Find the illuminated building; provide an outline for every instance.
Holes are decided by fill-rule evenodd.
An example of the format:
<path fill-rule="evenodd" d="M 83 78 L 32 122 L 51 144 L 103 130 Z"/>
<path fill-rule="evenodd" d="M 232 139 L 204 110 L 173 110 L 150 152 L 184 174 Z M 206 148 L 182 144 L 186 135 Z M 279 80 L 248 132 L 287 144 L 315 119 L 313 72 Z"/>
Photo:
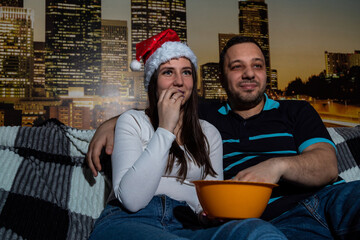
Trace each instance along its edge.
<path fill-rule="evenodd" d="M 127 87 L 127 83 L 123 82 L 124 78 L 124 72 L 128 72 L 128 38 L 127 23 L 126 21 L 112 20 L 102 20 L 102 35 L 101 42 L 102 54 L 101 52 L 102 60 L 101 72 L 102 82 L 102 87 L 101 96 L 116 96 L 120 95 L 120 92 L 124 90 L 123 87 Z"/>
<path fill-rule="evenodd" d="M 14 104 L 14 109 L 20 111 L 21 113 L 21 126 L 33 126 L 36 121 L 40 119 L 43 121 L 48 118 L 48 111 L 49 107 L 59 106 L 61 102 L 59 99 L 53 99 L 41 97 L 38 97 L 34 98 L 22 98 L 17 100 Z"/>
<path fill-rule="evenodd" d="M 170 28 L 176 31 L 182 42 L 186 42 L 187 40 L 186 8 L 186 0 L 131 0 L 131 29 L 132 51 L 132 59 L 135 59 L 136 44 L 157 34 L 166 29 Z"/>
<path fill-rule="evenodd" d="M 32 9 L 27 9 L 15 7 L 0 7 L 0 97 L 28 97 L 31 93 L 31 87 L 33 76 L 33 23 L 34 15 Z"/>
<path fill-rule="evenodd" d="M 262 48 L 263 52 L 264 52 L 267 69 L 268 81 L 270 80 L 270 71 L 271 67 L 270 62 L 269 36 L 268 19 L 268 12 L 267 5 L 264 0 L 239 0 L 239 31 L 240 35 L 252 37 L 257 41 Z"/>
<path fill-rule="evenodd" d="M 0 0 L 0 6 L 16 7 L 18 7 L 22 8 L 23 6 L 23 0 Z"/>
<path fill-rule="evenodd" d="M 133 82 L 134 86 L 132 91 L 129 95 L 129 99 L 132 99 L 140 105 L 136 107 L 142 108 L 147 101 L 147 92 L 145 91 L 144 84 L 144 73 L 142 72 L 130 72 L 128 76 L 127 77 L 129 81 Z"/>
<path fill-rule="evenodd" d="M 228 34 L 220 33 L 218 34 L 219 50 L 219 56 L 222 50 L 225 46 L 228 41 L 232 38 L 236 36 L 240 36 L 240 34 Z"/>
<path fill-rule="evenodd" d="M 103 122 L 126 111 L 127 110 L 135 108 L 136 104 L 135 102 L 119 101 L 106 101 L 100 105 L 96 105 L 93 110 L 92 113 L 92 119 L 93 117 L 92 123 L 92 127 L 95 128 L 99 127 Z M 140 109 L 145 109 L 143 108 L 137 108 Z"/>
<path fill-rule="evenodd" d="M 91 123 L 91 118 L 90 109 L 87 107 L 78 107 L 69 99 L 70 100 L 65 100 L 63 101 L 61 106 L 54 107 L 50 107 L 49 112 L 49 117 L 51 118 L 55 118 L 57 119 L 64 124 L 71 127 L 81 129 L 90 129 Z"/>
<path fill-rule="evenodd" d="M 271 69 L 271 76 L 270 85 L 270 89 L 277 90 L 278 88 L 278 74 L 276 69 Z"/>
<path fill-rule="evenodd" d="M 354 54 L 350 54 L 349 58 L 349 62 L 350 68 L 353 66 L 360 66 L 360 50 L 356 50 L 355 52 L 354 50 Z"/>
<path fill-rule="evenodd" d="M 338 77 L 341 75 L 346 73 L 351 67 L 356 66 L 360 66 L 360 51 L 354 51 L 354 53 L 332 53 L 325 51 L 325 60 L 326 76 L 329 77 Z"/>
<path fill-rule="evenodd" d="M 68 87 L 83 87 L 85 95 L 96 95 L 99 89 L 101 77 L 101 0 L 46 0 L 46 29 L 45 36 L 46 50 L 45 61 L 46 83 L 46 92 L 47 96 L 64 96 L 68 95 Z"/>
<path fill-rule="evenodd" d="M 202 95 L 204 99 L 221 99 L 223 100 L 227 98 L 227 96 L 225 90 L 223 89 L 219 80 L 219 64 L 217 63 L 207 63 L 205 64 L 200 66 L 200 72 L 202 80 L 201 82 L 202 86 Z"/>
<path fill-rule="evenodd" d="M 32 96 L 35 97 L 45 97 L 45 42 L 34 42 L 34 70 L 33 87 Z"/>

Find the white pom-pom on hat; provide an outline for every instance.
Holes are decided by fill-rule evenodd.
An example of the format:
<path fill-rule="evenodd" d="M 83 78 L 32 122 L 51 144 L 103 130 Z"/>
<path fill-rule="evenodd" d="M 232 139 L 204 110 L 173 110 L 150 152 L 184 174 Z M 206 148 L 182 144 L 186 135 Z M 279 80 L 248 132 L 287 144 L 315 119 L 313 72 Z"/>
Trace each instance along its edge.
<path fill-rule="evenodd" d="M 130 65 L 131 70 L 134 71 L 140 71 L 141 67 L 141 63 L 139 61 L 135 60 L 133 60 Z"/>

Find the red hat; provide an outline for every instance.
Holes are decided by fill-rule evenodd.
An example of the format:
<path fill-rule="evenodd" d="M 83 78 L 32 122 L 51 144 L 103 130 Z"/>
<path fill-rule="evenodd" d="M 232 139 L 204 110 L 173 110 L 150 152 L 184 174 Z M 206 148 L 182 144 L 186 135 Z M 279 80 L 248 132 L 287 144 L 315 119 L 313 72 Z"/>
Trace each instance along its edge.
<path fill-rule="evenodd" d="M 180 39 L 176 33 L 176 32 L 170 29 L 168 29 L 156 35 L 137 44 L 136 45 L 136 60 L 132 61 L 130 67 L 134 71 L 139 71 L 141 68 L 140 60 L 142 57 L 145 67 L 145 76 L 144 81 L 145 89 L 147 89 L 150 79 L 152 75 L 159 66 L 163 63 L 175 58 L 186 57 L 194 64 L 195 68 L 197 67 L 197 59 L 195 55 L 191 50 L 186 44 L 180 42 Z"/>

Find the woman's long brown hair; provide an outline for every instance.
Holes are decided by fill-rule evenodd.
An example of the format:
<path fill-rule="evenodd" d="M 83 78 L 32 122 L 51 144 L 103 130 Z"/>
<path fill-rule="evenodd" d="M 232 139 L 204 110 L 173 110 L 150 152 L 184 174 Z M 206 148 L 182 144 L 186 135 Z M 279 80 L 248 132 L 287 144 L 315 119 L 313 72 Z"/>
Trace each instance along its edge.
<path fill-rule="evenodd" d="M 197 84 L 197 77 L 196 70 L 193 64 L 191 62 L 193 81 L 193 87 L 191 95 L 187 102 L 182 106 L 183 116 L 183 126 L 182 124 L 180 139 L 184 146 L 185 151 L 190 154 L 190 162 L 191 160 L 199 167 L 204 167 L 202 178 L 204 178 L 209 174 L 212 176 L 217 176 L 211 164 L 209 156 L 209 144 L 206 137 L 202 131 L 198 116 L 198 97 L 196 88 Z M 188 168 L 188 158 L 183 150 L 181 149 L 176 140 L 174 140 L 170 149 L 170 153 L 166 170 L 166 174 L 172 171 L 174 164 L 179 165 L 178 177 L 182 182 L 186 179 Z M 157 104 L 158 100 L 157 91 L 157 87 L 158 71 L 155 71 L 150 80 L 148 88 L 148 93 L 149 107 L 144 111 L 148 115 L 155 130 L 158 128 L 159 122 Z M 175 162 L 176 157 L 177 159 L 176 163 Z"/>

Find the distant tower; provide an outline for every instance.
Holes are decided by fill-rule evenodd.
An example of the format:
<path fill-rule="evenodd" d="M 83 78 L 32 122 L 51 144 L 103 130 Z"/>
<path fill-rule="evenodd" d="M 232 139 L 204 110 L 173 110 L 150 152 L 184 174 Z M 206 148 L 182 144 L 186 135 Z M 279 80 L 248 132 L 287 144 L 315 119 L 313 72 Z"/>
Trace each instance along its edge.
<path fill-rule="evenodd" d="M 38 97 L 44 97 L 45 95 L 45 42 L 34 42 L 34 73 L 33 90 L 32 95 Z"/>
<path fill-rule="evenodd" d="M 329 77 L 333 76 L 334 77 L 338 77 L 341 75 L 346 73 L 351 67 L 356 66 L 360 66 L 360 51 L 355 50 L 354 53 L 333 53 L 325 51 L 325 60 L 326 76 Z"/>
<path fill-rule="evenodd" d="M 270 73 L 271 73 L 269 41 L 268 15 L 268 10 L 267 5 L 264 0 L 239 0 L 239 31 L 240 35 L 253 37 L 261 46 L 265 54 L 265 58 L 267 69 L 268 81 L 270 81 Z"/>
<path fill-rule="evenodd" d="M 270 88 L 274 90 L 278 90 L 278 74 L 276 69 L 271 69 L 271 75 Z"/>
<path fill-rule="evenodd" d="M 132 59 L 135 59 L 136 48 L 136 44 L 155 35 L 168 28 L 174 29 L 183 43 L 187 41 L 186 7 L 186 0 L 131 0 L 131 29 L 132 51 Z"/>
<path fill-rule="evenodd" d="M 223 89 L 219 80 L 219 64 L 217 63 L 206 63 L 200 67 L 202 91 L 202 95 L 204 99 L 226 99 L 227 97 L 225 90 Z"/>
<path fill-rule="evenodd" d="M 31 87 L 33 79 L 33 27 L 34 15 L 33 10 L 16 7 L 0 7 L 0 89 L 0 97 L 31 97 Z"/>
<path fill-rule="evenodd" d="M 127 21 L 115 20 L 110 20 L 102 19 L 102 35 L 101 39 L 102 51 L 102 64 L 106 63 L 105 66 L 112 65 L 111 69 L 109 69 L 102 67 L 102 70 L 107 71 L 117 70 L 120 71 L 128 71 L 128 34 Z"/>
<path fill-rule="evenodd" d="M 127 21 L 115 20 L 104 20 L 103 18 L 102 22 L 101 55 L 102 60 L 101 69 L 102 88 L 101 95 L 104 96 L 119 96 L 121 91 L 120 88 L 128 88 L 128 84 L 124 80 L 124 72 L 128 72 L 128 36 Z"/>
<path fill-rule="evenodd" d="M 45 37 L 46 41 L 46 54 L 45 58 L 46 70 L 46 96 L 69 95 L 69 88 L 76 88 L 83 89 L 84 95 L 95 95 L 99 88 L 101 77 L 101 0 L 46 0 L 46 32 Z"/>
<path fill-rule="evenodd" d="M 23 2 L 23 0 L 0 0 L 0 6 L 16 7 L 20 7 L 22 8 L 24 7 Z"/>

